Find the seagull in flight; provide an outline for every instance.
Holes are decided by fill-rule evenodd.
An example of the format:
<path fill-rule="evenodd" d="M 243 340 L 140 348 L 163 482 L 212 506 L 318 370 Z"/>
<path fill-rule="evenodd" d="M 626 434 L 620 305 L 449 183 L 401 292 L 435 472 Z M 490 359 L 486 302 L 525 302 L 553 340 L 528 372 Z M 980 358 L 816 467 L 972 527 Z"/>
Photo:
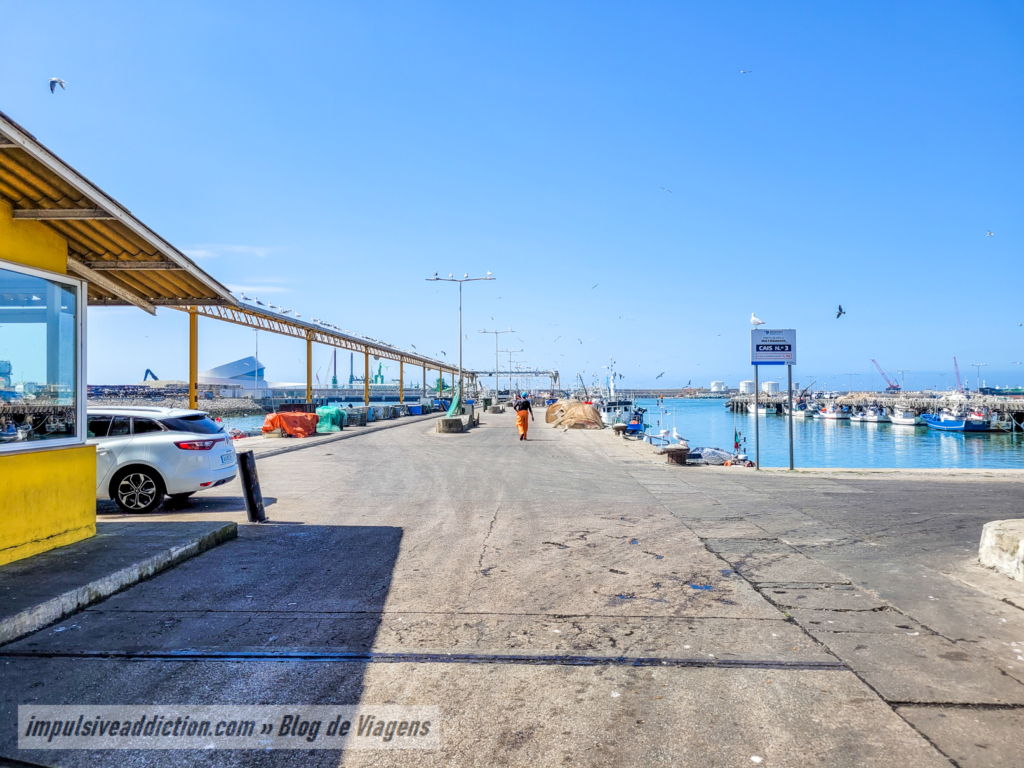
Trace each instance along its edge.
<path fill-rule="evenodd" d="M 411 346 L 412 349 L 417 349 L 413 343 Z"/>
<path fill-rule="evenodd" d="M 840 303 L 838 307 L 837 315 L 836 318 L 839 319 L 842 315 L 846 314 L 845 309 L 844 311 Z"/>
<path fill-rule="evenodd" d="M 599 286 L 599 283 L 592 286 L 592 290 Z"/>
<path fill-rule="evenodd" d="M 59 85 L 63 89 L 61 90 L 66 90 L 66 82 L 62 79 L 54 77 L 49 79 L 49 86 L 51 93 L 55 93 L 55 87 Z"/>
<path fill-rule="evenodd" d="M 487 276 L 492 276 L 492 272 L 488 271 L 486 273 Z"/>
<path fill-rule="evenodd" d="M 989 237 L 994 236 L 994 232 L 993 234 L 990 230 L 986 230 L 986 233 L 987 231 L 986 237 Z"/>
<path fill-rule="evenodd" d="M 446 355 L 446 353 L 444 351 L 440 351 L 440 354 L 444 355 L 445 357 Z"/>
<path fill-rule="evenodd" d="M 664 374 L 666 372 L 663 372 L 656 376 L 656 380 L 661 378 Z"/>
<path fill-rule="evenodd" d="M 740 74 L 747 74 L 752 73 L 752 71 L 746 70 L 739 70 Z"/>
<path fill-rule="evenodd" d="M 750 322 L 756 327 L 765 324 L 764 322 L 756 317 L 752 312 Z"/>
<path fill-rule="evenodd" d="M 557 338 L 553 341 L 556 342 L 562 337 L 560 336 L 559 337 L 555 337 Z"/>
<path fill-rule="evenodd" d="M 582 345 L 583 343 L 582 339 L 580 339 L 578 338 L 579 343 Z"/>
<path fill-rule="evenodd" d="M 668 193 L 672 193 L 672 190 L 662 187 L 660 189 Z"/>

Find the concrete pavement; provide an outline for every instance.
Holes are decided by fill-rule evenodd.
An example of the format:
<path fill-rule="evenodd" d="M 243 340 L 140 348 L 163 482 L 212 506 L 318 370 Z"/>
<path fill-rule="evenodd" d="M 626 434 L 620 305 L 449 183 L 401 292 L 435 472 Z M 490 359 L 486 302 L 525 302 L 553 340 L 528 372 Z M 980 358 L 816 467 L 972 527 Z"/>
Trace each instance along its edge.
<path fill-rule="evenodd" d="M 76 615 L 74 632 L 43 631 L 0 649 L 5 684 L 0 703 L 0 754 L 56 765 L 401 765 L 946 766 L 1019 765 L 1024 684 L 1024 620 L 1012 588 L 971 563 L 983 521 L 1019 515 L 1020 481 L 794 476 L 720 468 L 668 467 L 645 446 L 616 439 L 608 432 L 559 432 L 536 422 L 526 443 L 518 441 L 512 414 L 483 414 L 481 427 L 462 435 L 437 435 L 429 422 L 261 459 L 260 474 L 272 525 L 244 526 L 244 509 L 221 487 L 155 519 L 235 519 L 239 538 Z M 442 707 L 442 748 L 435 752 L 17 752 L 14 726 L 17 703 L 429 703 Z"/>

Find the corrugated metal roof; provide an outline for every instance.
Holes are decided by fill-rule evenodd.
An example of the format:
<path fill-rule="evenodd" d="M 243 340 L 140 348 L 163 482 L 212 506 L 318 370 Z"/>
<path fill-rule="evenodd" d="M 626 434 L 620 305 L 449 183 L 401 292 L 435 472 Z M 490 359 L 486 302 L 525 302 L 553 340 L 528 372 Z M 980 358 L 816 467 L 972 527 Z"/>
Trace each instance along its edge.
<path fill-rule="evenodd" d="M 68 165 L 6 115 L 0 111 L 0 197 L 13 205 L 15 219 L 34 219 L 57 232 L 68 242 L 69 272 L 89 280 L 89 304 L 94 305 L 119 305 L 132 303 L 150 309 L 156 306 L 233 305 L 237 303 L 227 289 L 188 258 L 137 219 L 125 208 Z"/>

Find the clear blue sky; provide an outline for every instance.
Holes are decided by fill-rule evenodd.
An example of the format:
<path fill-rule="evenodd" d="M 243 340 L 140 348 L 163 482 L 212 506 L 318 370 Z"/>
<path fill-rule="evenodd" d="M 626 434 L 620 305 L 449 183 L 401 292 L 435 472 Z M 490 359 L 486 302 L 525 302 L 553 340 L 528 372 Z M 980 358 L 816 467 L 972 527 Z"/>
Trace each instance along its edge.
<path fill-rule="evenodd" d="M 616 358 L 627 385 L 703 383 L 747 379 L 749 314 L 800 332 L 798 380 L 857 371 L 854 387 L 878 387 L 869 359 L 909 371 L 908 386 L 949 385 L 954 354 L 964 368 L 981 361 L 988 384 L 1024 384 L 1024 292 L 1021 276 L 1024 197 L 1024 3 L 1003 0 L 949 3 L 472 3 L 4 3 L 0 9 L 0 108 L 227 285 L 366 334 L 455 359 L 458 344 L 456 287 L 423 282 L 432 272 L 494 272 L 499 280 L 465 289 L 466 367 L 493 366 L 493 340 L 476 329 L 513 326 L 518 333 L 503 336 L 529 365 L 560 368 L 564 380 Z M 178 311 L 161 310 L 156 318 L 128 308 L 90 311 L 89 382 L 134 383 L 148 366 L 167 379 L 187 373 L 187 321 Z M 202 369 L 252 353 L 253 332 L 208 321 L 200 324 Z M 260 354 L 271 380 L 303 380 L 304 344 L 261 334 Z M 64 77 L 68 91 L 50 95 L 48 78 Z M 319 347 L 314 368 L 325 365 L 330 351 Z"/>

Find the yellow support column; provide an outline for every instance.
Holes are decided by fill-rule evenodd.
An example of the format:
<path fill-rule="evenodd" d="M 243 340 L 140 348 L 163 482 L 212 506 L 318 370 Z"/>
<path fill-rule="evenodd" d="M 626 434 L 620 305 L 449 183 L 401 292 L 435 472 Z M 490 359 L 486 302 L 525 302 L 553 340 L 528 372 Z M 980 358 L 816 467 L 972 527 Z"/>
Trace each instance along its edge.
<path fill-rule="evenodd" d="M 198 405 L 197 390 L 198 366 L 198 317 L 195 307 L 189 309 L 189 408 L 195 410 Z"/>
<path fill-rule="evenodd" d="M 307 350 L 307 365 L 306 376 L 307 380 L 306 393 L 306 403 L 311 405 L 313 397 L 312 366 L 312 338 L 310 332 L 307 332 Z"/>
<path fill-rule="evenodd" d="M 370 387 L 369 378 L 370 374 L 369 357 L 368 351 L 364 353 L 364 397 L 365 405 L 369 407 L 370 401 Z"/>
<path fill-rule="evenodd" d="M 404 360 L 400 360 L 399 392 L 399 402 L 404 404 Z"/>

